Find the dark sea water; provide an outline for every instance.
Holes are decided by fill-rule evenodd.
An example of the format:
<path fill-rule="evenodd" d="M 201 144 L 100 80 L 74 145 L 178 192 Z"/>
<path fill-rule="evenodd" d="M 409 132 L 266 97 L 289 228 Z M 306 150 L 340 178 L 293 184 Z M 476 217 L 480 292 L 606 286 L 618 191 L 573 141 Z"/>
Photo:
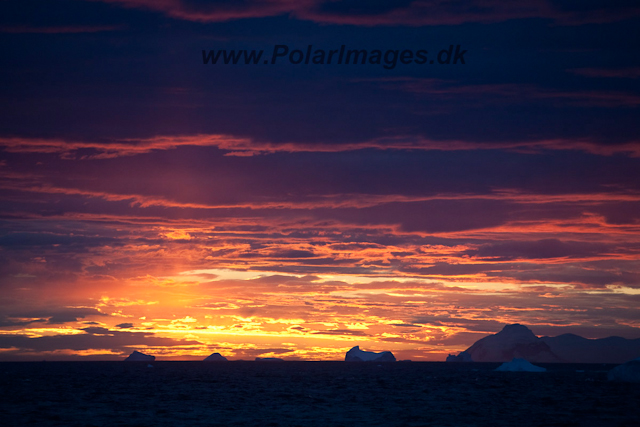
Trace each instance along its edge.
<path fill-rule="evenodd" d="M 462 364 L 403 362 L 382 364 L 334 362 L 239 362 L 217 363 L 187 362 L 154 362 L 152 369 L 144 363 L 106 362 L 58 362 L 0 363 L 0 426 L 341 426 L 553 426 L 640 427 L 640 384 L 607 382 L 606 373 L 613 365 L 541 365 L 549 368 L 547 373 L 492 372 L 499 364 L 483 363 Z"/>

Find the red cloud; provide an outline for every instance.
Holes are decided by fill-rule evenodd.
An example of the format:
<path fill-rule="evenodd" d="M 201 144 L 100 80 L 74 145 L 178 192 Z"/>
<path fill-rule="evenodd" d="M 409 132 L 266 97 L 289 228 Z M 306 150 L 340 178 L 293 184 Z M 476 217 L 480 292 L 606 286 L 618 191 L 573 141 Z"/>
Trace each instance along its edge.
<path fill-rule="evenodd" d="M 483 104 L 490 103 L 521 103 L 525 101 L 534 101 L 538 99 L 550 99 L 562 104 L 586 107 L 603 107 L 607 108 L 634 107 L 640 105 L 640 96 L 630 93 L 615 91 L 580 90 L 574 91 L 563 91 L 545 88 L 540 88 L 526 84 L 491 84 L 457 85 L 453 82 L 438 79 L 426 78 L 400 77 L 396 78 L 388 78 L 360 80 L 362 82 L 377 82 L 385 87 L 416 94 L 427 94 L 431 96 L 450 97 L 466 96 L 471 99 L 481 100 Z"/>
<path fill-rule="evenodd" d="M 457 25 L 465 23 L 489 23 L 506 21 L 511 19 L 546 18 L 563 25 L 577 25 L 587 23 L 608 23 L 627 19 L 640 14 L 640 8 L 635 6 L 621 7 L 612 6 L 603 1 L 598 4 L 573 10 L 569 7 L 552 1 L 536 0 L 513 2 L 506 2 L 498 0 L 471 0 L 452 2 L 441 0 L 404 1 L 382 6 L 363 1 L 307 0 L 255 0 L 251 2 L 196 2 L 188 0 L 91 0 L 117 4 L 125 7 L 145 9 L 160 12 L 174 18 L 198 22 L 219 22 L 240 19 L 268 17 L 282 15 L 291 15 L 301 19 L 324 23 L 368 26 L 387 25 L 407 25 L 412 26 L 435 25 Z"/>
<path fill-rule="evenodd" d="M 4 33 L 23 34 L 28 33 L 51 34 L 63 34 L 86 33 L 93 33 L 111 31 L 117 31 L 125 28 L 122 26 L 52 26 L 46 27 L 24 26 L 2 26 L 0 29 L 0 33 Z"/>
<path fill-rule="evenodd" d="M 159 150 L 172 150 L 182 146 L 203 146 L 216 147 L 227 152 L 226 156 L 249 156 L 281 152 L 288 153 L 313 152 L 335 153 L 366 149 L 395 150 L 429 150 L 450 151 L 473 150 L 576 150 L 606 156 L 621 153 L 640 158 L 640 141 L 631 141 L 604 145 L 595 140 L 564 138 L 536 140 L 482 142 L 459 140 L 434 140 L 418 135 L 400 135 L 342 144 L 298 142 L 278 142 L 260 141 L 228 135 L 207 134 L 197 135 L 170 135 L 139 139 L 118 140 L 110 142 L 86 141 L 75 141 L 60 139 L 16 138 L 0 138 L 0 146 L 5 147 L 7 152 L 26 153 L 59 153 L 62 158 L 103 159 L 143 154 Z M 640 97 L 620 98 L 612 95 L 552 93 L 545 93 L 537 96 L 572 100 L 589 103 L 618 103 L 627 101 L 640 104 Z M 79 156 L 75 153 L 82 149 L 92 149 L 95 153 Z"/>
<path fill-rule="evenodd" d="M 144 9 L 161 12 L 173 18 L 197 22 L 220 22 L 238 19 L 268 17 L 291 13 L 307 5 L 311 1 L 281 0 L 258 0 L 250 2 L 195 2 L 187 0 L 91 0 L 120 5 L 124 7 Z"/>

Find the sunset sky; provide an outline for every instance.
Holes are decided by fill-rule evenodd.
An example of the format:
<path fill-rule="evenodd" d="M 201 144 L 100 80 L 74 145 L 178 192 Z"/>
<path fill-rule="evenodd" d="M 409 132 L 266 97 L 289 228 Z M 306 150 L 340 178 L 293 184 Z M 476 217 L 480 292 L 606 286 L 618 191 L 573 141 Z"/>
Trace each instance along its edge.
<path fill-rule="evenodd" d="M 438 361 L 513 322 L 528 325 L 537 336 L 575 333 L 592 339 L 614 335 L 640 339 L 640 7 L 637 1 L 469 0 L 456 1 L 274 0 L 217 1 L 187 0 L 3 0 L 0 9 L 0 360 L 119 360 L 136 349 L 163 359 L 199 360 L 216 351 L 232 360 L 274 356 L 292 360 L 341 360 L 350 347 L 393 352 L 398 359 Z M 295 64 L 282 57 L 274 64 L 203 64 L 203 50 L 262 50 L 269 61 L 275 45 L 302 50 L 358 49 L 387 51 L 424 50 L 434 63 Z M 438 64 L 437 53 L 453 46 L 465 50 L 464 63 Z"/>

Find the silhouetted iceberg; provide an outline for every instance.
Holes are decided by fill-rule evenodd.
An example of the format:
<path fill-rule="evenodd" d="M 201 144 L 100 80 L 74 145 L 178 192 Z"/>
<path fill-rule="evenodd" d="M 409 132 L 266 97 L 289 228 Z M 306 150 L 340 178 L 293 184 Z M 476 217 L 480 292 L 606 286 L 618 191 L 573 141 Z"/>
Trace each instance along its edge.
<path fill-rule="evenodd" d="M 360 350 L 359 346 L 355 346 L 347 352 L 345 357 L 345 361 L 350 362 L 350 361 L 361 362 L 395 362 L 396 360 L 393 354 L 389 351 L 385 351 L 378 353 Z"/>
<path fill-rule="evenodd" d="M 562 360 L 554 354 L 549 345 L 542 341 L 529 329 L 525 325 L 513 324 L 511 325 L 506 325 L 501 331 L 496 334 L 488 336 L 479 340 L 468 349 L 466 351 L 474 362 L 505 362 L 510 361 L 515 358 L 530 360 L 538 363 L 561 362 Z"/>
<path fill-rule="evenodd" d="M 283 362 L 284 360 L 280 358 L 270 357 L 263 358 L 257 357 L 255 359 L 256 362 Z"/>
<path fill-rule="evenodd" d="M 227 358 L 226 358 L 219 353 L 214 353 L 210 355 L 203 360 L 205 362 L 226 362 L 228 361 Z"/>
<path fill-rule="evenodd" d="M 632 382 L 636 383 L 640 383 L 640 358 L 632 360 L 617 367 L 608 372 L 607 378 L 611 381 Z"/>
<path fill-rule="evenodd" d="M 565 334 L 555 337 L 538 337 L 526 326 L 518 324 L 507 325 L 498 333 L 484 337 L 460 354 L 447 356 L 447 361 L 500 362 L 506 362 L 516 358 L 522 358 L 534 363 L 621 363 L 640 357 L 640 339 L 631 340 L 618 337 L 611 337 L 599 339 L 588 339 L 572 334 Z M 467 356 L 462 353 L 467 353 L 471 359 Z"/>
<path fill-rule="evenodd" d="M 124 361 L 137 362 L 152 362 L 155 360 L 155 356 L 143 354 L 143 353 L 137 351 L 133 351 Z"/>
<path fill-rule="evenodd" d="M 466 351 L 462 351 L 457 355 L 449 354 L 446 359 L 446 362 L 471 362 L 473 361 L 471 355 Z"/>
<path fill-rule="evenodd" d="M 495 371 L 524 372 L 545 372 L 546 369 L 532 364 L 526 360 L 521 358 L 515 358 L 510 362 L 506 362 L 502 364 L 502 365 L 495 369 Z"/>

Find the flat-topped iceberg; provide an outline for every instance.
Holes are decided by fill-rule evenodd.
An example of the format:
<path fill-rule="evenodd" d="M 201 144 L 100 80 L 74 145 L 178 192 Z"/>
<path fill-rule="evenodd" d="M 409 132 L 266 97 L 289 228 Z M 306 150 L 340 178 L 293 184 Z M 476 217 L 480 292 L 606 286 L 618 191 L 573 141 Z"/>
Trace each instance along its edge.
<path fill-rule="evenodd" d="M 385 351 L 378 353 L 360 350 L 359 346 L 355 346 L 347 352 L 345 357 L 345 361 L 350 362 L 350 361 L 361 362 L 395 362 L 396 360 L 393 354 L 389 351 Z"/>
<path fill-rule="evenodd" d="M 210 355 L 203 360 L 205 362 L 226 362 L 228 361 L 226 357 L 223 356 L 219 353 L 214 353 Z"/>
<path fill-rule="evenodd" d="M 545 372 L 546 368 L 539 367 L 532 364 L 526 360 L 521 358 L 515 358 L 510 362 L 506 362 L 494 370 L 497 371 L 520 372 Z"/>
<path fill-rule="evenodd" d="M 155 356 L 145 354 L 137 351 L 133 351 L 124 361 L 135 362 L 152 362 L 155 360 Z"/>
<path fill-rule="evenodd" d="M 613 381 L 629 382 L 640 383 L 640 357 L 618 366 L 610 371 L 609 371 L 607 376 L 608 380 Z"/>

